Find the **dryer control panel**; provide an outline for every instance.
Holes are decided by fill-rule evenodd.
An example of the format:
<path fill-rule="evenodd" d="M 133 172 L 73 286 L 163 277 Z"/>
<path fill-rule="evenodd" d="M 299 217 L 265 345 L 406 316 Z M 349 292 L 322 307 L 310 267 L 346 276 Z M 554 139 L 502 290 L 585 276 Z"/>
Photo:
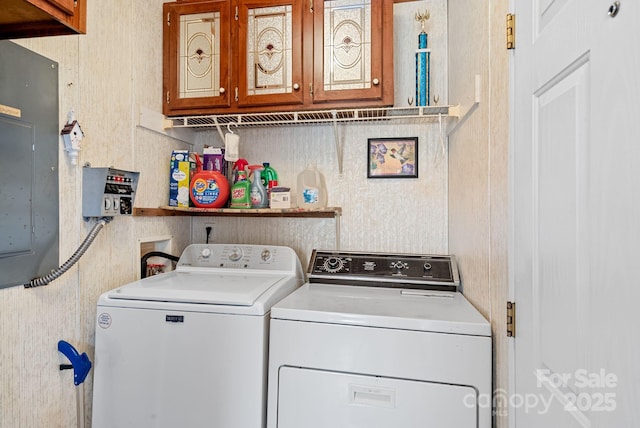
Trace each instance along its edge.
<path fill-rule="evenodd" d="M 308 271 L 309 281 L 350 285 L 375 286 L 399 288 L 415 288 L 455 290 L 460 284 L 459 276 L 455 256 L 449 255 L 390 254 L 329 251 L 314 250 L 311 259 Z"/>

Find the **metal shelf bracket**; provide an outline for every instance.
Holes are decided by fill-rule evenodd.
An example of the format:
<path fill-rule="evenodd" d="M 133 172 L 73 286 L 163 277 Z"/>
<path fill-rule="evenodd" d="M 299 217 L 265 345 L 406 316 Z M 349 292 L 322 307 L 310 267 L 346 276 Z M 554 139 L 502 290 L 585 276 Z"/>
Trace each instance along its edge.
<path fill-rule="evenodd" d="M 339 130 L 337 118 L 337 110 L 332 110 L 333 124 L 336 152 L 338 164 L 338 169 L 339 175 L 343 175 L 343 161 L 344 147 Z"/>
<path fill-rule="evenodd" d="M 475 88 L 474 101 L 472 105 L 464 112 L 464 114 L 460 115 L 461 107 L 460 105 L 450 107 L 448 115 L 458 117 L 458 121 L 449 129 L 447 133 L 447 137 L 449 136 L 458 130 L 478 108 L 480 103 L 480 75 L 475 75 Z"/>

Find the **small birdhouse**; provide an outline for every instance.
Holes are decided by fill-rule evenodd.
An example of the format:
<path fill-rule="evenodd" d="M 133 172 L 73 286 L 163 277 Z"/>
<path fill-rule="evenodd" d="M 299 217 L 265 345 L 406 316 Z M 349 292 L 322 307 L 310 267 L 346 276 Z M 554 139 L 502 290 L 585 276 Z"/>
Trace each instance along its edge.
<path fill-rule="evenodd" d="M 80 143 L 84 135 L 84 134 L 78 122 L 70 119 L 62 129 L 60 134 L 62 137 L 65 149 L 68 153 L 71 159 L 72 165 L 76 165 L 77 161 L 78 153 L 80 150 Z"/>

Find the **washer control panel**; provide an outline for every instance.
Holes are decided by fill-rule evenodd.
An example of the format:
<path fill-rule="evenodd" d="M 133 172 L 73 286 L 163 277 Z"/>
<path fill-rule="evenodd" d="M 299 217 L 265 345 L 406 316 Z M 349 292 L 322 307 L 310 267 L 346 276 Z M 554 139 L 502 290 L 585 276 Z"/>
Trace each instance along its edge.
<path fill-rule="evenodd" d="M 385 254 L 381 253 L 346 252 L 314 250 L 307 273 L 310 282 L 317 282 L 334 283 L 348 285 L 357 285 L 408 288 L 424 288 L 457 289 L 460 283 L 456 261 L 454 255 Z"/>
<path fill-rule="evenodd" d="M 293 251 L 287 247 L 273 246 L 245 245 L 211 244 L 192 244 L 184 250 L 177 265 L 177 270 L 181 267 L 188 268 L 204 268 L 251 269 L 284 270 L 290 269 L 292 262 L 296 261 L 297 257 Z"/>

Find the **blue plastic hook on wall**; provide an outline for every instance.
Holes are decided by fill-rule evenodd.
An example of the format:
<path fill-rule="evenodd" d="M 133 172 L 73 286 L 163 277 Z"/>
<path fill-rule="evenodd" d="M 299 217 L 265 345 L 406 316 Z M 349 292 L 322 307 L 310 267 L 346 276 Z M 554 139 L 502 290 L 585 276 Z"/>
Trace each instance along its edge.
<path fill-rule="evenodd" d="M 74 384 L 77 386 L 83 383 L 92 366 L 92 364 L 86 353 L 79 354 L 77 350 L 72 345 L 65 341 L 61 340 L 58 343 L 58 351 L 65 355 L 71 363 L 71 368 L 67 365 L 60 365 L 61 370 L 73 368 L 74 372 Z"/>

